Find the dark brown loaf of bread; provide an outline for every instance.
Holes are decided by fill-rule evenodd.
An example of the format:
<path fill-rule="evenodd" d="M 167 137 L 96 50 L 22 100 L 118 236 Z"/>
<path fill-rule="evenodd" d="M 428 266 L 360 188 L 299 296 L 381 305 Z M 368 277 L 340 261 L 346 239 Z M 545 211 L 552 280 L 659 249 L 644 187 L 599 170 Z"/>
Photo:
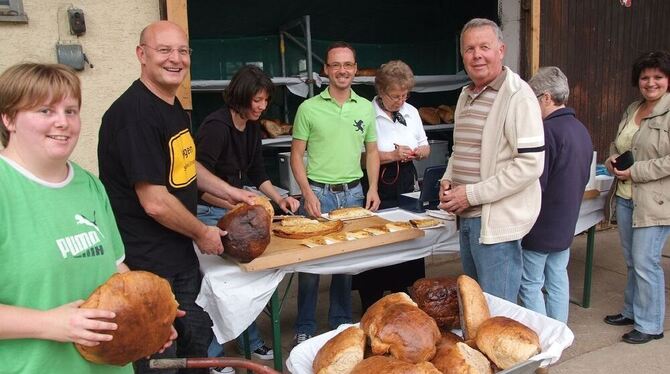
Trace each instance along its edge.
<path fill-rule="evenodd" d="M 438 326 L 442 329 L 456 329 L 460 328 L 458 297 L 456 282 L 456 278 L 448 277 L 442 277 L 440 278 L 422 278 L 417 280 L 410 289 L 410 293 L 413 299 L 417 304 L 419 308 L 435 319 Z"/>
<path fill-rule="evenodd" d="M 178 305 L 173 294 L 169 283 L 164 279 L 152 273 L 144 271 L 131 271 L 123 273 L 117 273 L 113 275 L 93 292 L 80 308 L 100 309 L 114 312 L 117 316 L 110 321 L 117 324 L 117 330 L 106 330 L 100 332 L 112 335 L 113 339 L 91 347 L 75 344 L 76 348 L 84 358 L 91 362 L 121 366 L 157 352 L 168 340 L 172 332 L 172 324 L 176 316 Z"/>
<path fill-rule="evenodd" d="M 217 226 L 223 230 L 229 233 L 222 237 L 222 241 L 225 253 L 243 262 L 249 262 L 262 254 L 270 242 L 270 227 L 272 218 L 264 207 L 260 205 L 252 205 L 243 204 L 243 205 L 229 212 L 218 222 Z"/>

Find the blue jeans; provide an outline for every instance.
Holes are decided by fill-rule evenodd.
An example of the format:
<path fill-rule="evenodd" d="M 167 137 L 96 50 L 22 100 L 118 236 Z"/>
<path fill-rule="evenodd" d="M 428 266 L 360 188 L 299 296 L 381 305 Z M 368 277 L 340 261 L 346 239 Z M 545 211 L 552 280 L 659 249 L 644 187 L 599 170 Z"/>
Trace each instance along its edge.
<path fill-rule="evenodd" d="M 526 308 L 545 315 L 562 322 L 567 323 L 569 308 L 569 281 L 567 269 L 570 255 L 570 248 L 560 251 L 547 253 L 530 250 L 523 250 L 523 271 L 519 296 L 520 301 Z M 543 285 L 547 291 L 546 302 L 542 291 Z"/>
<path fill-rule="evenodd" d="M 319 274 L 299 273 L 298 282 L 298 311 L 295 326 L 296 333 L 304 333 L 310 335 L 316 335 L 316 307 L 318 296 Z M 352 323 L 352 317 L 351 284 L 352 276 L 344 274 L 333 274 L 330 289 L 330 303 L 328 317 L 329 327 L 333 329 L 344 323 Z M 339 192 L 332 192 L 328 186 L 323 188 L 310 186 L 321 204 L 321 213 L 327 213 L 335 209 L 345 207 L 360 206 L 364 204 L 365 198 L 361 185 L 359 184 L 355 187 Z M 304 204 L 300 208 L 301 214 L 305 214 Z"/>
<path fill-rule="evenodd" d="M 660 334 L 663 330 L 665 311 L 665 289 L 664 272 L 661 266 L 661 254 L 667 238 L 670 233 L 670 226 L 632 227 L 632 219 L 634 204 L 631 200 L 616 196 L 616 209 L 617 223 L 624 257 L 627 267 L 627 281 L 624 296 L 624 305 L 621 314 L 635 321 L 634 328 L 642 333 L 651 334 Z"/>
<path fill-rule="evenodd" d="M 459 232 L 461 261 L 465 274 L 478 281 L 483 291 L 516 304 L 522 275 L 522 260 L 520 240 L 511 241 L 493 244 L 483 244 L 479 242 L 481 226 L 481 217 L 460 218 L 460 228 Z"/>
<path fill-rule="evenodd" d="M 197 209 L 197 217 L 200 221 L 209 226 L 215 226 L 219 220 L 227 211 L 228 209 L 198 204 Z M 260 336 L 256 323 L 254 321 L 246 330 L 249 336 L 250 348 L 252 352 L 264 345 L 264 342 Z M 208 349 L 208 357 L 217 357 L 224 356 L 223 346 L 214 338 L 211 342 Z M 242 334 L 236 338 L 239 347 L 244 347 L 243 337 Z"/>

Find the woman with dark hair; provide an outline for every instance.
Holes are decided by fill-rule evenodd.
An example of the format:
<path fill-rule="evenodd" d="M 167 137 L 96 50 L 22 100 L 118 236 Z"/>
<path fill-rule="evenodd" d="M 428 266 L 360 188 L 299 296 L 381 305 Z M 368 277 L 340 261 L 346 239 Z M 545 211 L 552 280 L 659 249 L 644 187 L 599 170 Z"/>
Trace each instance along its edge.
<path fill-rule="evenodd" d="M 376 117 L 377 143 L 380 160 L 378 191 L 381 200 L 380 209 L 397 207 L 400 195 L 414 190 L 417 175 L 413 160 L 421 160 L 427 158 L 430 152 L 428 141 L 417 109 L 406 102 L 410 91 L 414 86 L 414 74 L 407 64 L 399 60 L 393 60 L 383 65 L 377 70 L 375 78 L 375 87 L 377 94 L 373 100 Z M 385 290 L 396 292 L 406 292 L 408 287 L 416 280 L 425 276 L 424 259 L 417 259 L 403 263 L 370 270 L 354 276 L 352 288 L 359 291 L 363 312 L 383 295 Z"/>
<path fill-rule="evenodd" d="M 624 306 L 619 314 L 605 316 L 604 321 L 612 325 L 633 325 L 634 329 L 621 337 L 623 341 L 633 344 L 639 344 L 663 338 L 665 310 L 665 284 L 661 258 L 662 251 L 670 231 L 670 137 L 670 95 L 668 91 L 668 82 L 670 75 L 670 54 L 664 51 L 654 51 L 642 55 L 634 62 L 632 72 L 632 84 L 639 89 L 642 97 L 627 108 L 619 125 L 616 138 L 610 146 L 610 156 L 604 164 L 616 178 L 615 197 L 616 218 L 623 252 L 627 267 L 627 282 L 624 294 Z M 616 161 L 618 156 L 628 151 L 632 154 L 632 166 Z"/>
<path fill-rule="evenodd" d="M 258 121 L 271 99 L 274 88 L 272 81 L 259 67 L 248 65 L 241 68 L 233 77 L 229 85 L 224 92 L 224 106 L 208 116 L 201 125 L 196 136 L 196 157 L 199 167 L 204 167 L 234 187 L 241 188 L 247 180 L 273 201 L 284 211 L 296 212 L 300 203 L 290 196 L 282 197 L 275 189 L 265 171 L 263 162 L 260 126 Z M 208 225 L 215 225 L 231 206 L 227 201 L 219 199 L 207 193 L 202 193 L 197 208 L 198 218 Z M 255 357 L 268 360 L 273 358 L 273 350 L 266 346 L 260 337 L 254 322 L 248 329 L 252 353 Z M 209 355 L 223 354 L 222 349 L 214 339 Z"/>

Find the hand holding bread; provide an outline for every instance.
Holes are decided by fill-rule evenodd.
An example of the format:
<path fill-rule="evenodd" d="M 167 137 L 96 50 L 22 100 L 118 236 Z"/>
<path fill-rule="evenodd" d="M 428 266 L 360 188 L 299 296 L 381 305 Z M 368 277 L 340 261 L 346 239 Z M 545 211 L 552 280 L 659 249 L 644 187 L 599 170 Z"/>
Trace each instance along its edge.
<path fill-rule="evenodd" d="M 124 365 L 128 363 L 150 355 L 162 349 L 174 334 L 172 324 L 177 315 L 177 304 L 169 283 L 164 279 L 149 272 L 141 271 L 131 271 L 123 273 L 116 273 L 94 291 L 85 302 L 80 305 L 80 309 L 98 309 L 113 312 L 115 317 L 109 321 L 115 323 L 117 328 L 108 332 L 114 338 L 96 345 L 75 344 L 76 348 L 84 358 L 92 362 L 116 365 Z"/>

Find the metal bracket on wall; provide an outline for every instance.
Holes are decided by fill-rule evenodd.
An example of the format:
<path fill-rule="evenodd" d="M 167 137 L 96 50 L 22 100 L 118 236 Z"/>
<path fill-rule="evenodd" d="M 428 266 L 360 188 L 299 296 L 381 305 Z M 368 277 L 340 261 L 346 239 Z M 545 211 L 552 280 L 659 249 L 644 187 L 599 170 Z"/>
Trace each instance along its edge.
<path fill-rule="evenodd" d="M 91 69 L 93 66 L 90 62 L 85 54 L 81 45 L 79 44 L 68 44 L 60 42 L 56 44 L 57 59 L 58 63 L 66 65 L 72 68 L 77 71 L 83 71 L 85 67 L 85 64 L 88 64 Z"/>

